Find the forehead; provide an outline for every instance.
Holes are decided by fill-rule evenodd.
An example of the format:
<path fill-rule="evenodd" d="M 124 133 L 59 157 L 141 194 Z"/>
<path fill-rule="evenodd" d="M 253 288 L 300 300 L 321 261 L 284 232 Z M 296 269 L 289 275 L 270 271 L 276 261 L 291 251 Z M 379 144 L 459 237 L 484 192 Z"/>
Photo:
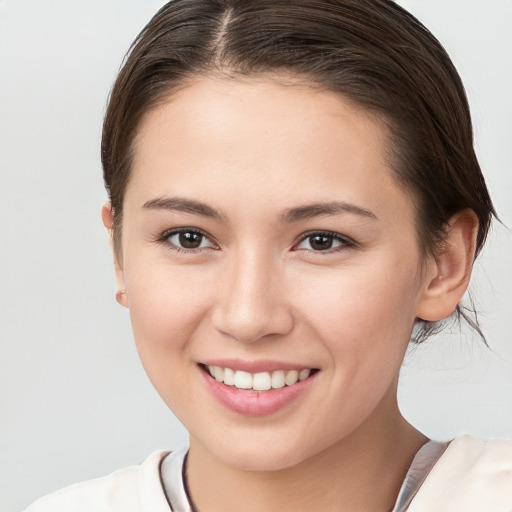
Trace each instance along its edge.
<path fill-rule="evenodd" d="M 146 115 L 136 138 L 131 182 L 126 193 L 150 196 L 194 194 L 200 200 L 213 199 L 218 192 L 224 197 L 229 190 L 232 194 L 250 196 L 253 201 L 258 193 L 270 204 L 274 202 L 285 208 L 297 205 L 282 203 L 332 199 L 324 196 L 343 193 L 343 200 L 374 201 L 380 197 L 383 188 L 394 195 L 401 194 L 403 203 L 410 202 L 396 184 L 386 158 L 389 139 L 385 126 L 373 115 L 340 95 L 303 83 L 265 78 L 252 80 L 198 79 L 176 93 L 160 106 Z"/>
<path fill-rule="evenodd" d="M 251 79 L 247 78 L 205 78 L 193 80 L 160 103 L 159 107 L 149 112 L 143 119 L 135 141 L 136 146 L 147 143 L 148 136 L 154 135 L 155 129 L 165 128 L 170 136 L 173 132 L 181 138 L 191 134 L 190 142 L 197 145 L 204 143 L 209 139 L 213 145 L 245 142 L 245 146 L 261 144 L 292 144 L 298 141 L 317 143 L 321 137 L 327 144 L 338 135 L 343 135 L 336 140 L 337 145 L 349 144 L 352 138 L 341 132 L 348 127 L 356 139 L 359 135 L 366 137 L 367 143 L 375 149 L 385 147 L 382 143 L 387 134 L 386 126 L 373 114 L 352 102 L 343 95 L 322 89 L 318 85 L 274 75 L 263 75 Z M 324 138 L 327 132 L 333 133 L 332 137 Z M 227 132 L 228 137 L 221 140 Z"/>

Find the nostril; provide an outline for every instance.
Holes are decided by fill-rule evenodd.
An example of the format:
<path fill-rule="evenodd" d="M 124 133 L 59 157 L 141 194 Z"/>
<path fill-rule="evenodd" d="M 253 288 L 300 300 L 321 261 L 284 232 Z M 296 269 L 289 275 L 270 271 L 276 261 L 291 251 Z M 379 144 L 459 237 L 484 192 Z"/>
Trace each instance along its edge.
<path fill-rule="evenodd" d="M 255 342 L 267 337 L 276 335 L 283 336 L 288 334 L 293 330 L 294 324 L 293 316 L 286 308 L 278 306 L 263 310 L 261 306 L 257 307 L 239 307 L 227 312 L 220 309 L 215 312 L 212 317 L 212 322 L 215 329 L 220 332 L 243 343 L 250 343 Z"/>

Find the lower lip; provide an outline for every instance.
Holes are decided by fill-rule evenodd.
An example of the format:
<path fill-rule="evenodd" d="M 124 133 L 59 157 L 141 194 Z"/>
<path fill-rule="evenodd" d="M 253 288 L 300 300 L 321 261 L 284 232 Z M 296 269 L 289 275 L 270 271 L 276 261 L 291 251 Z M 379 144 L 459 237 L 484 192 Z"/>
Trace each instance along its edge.
<path fill-rule="evenodd" d="M 239 389 L 233 386 L 229 386 L 217 381 L 200 367 L 200 372 L 205 383 L 209 390 L 220 403 L 232 411 L 241 414 L 248 416 L 263 416 L 272 414 L 284 408 L 289 405 L 303 393 L 305 392 L 315 379 L 317 372 L 312 375 L 303 381 L 299 381 L 293 385 L 261 392 L 245 390 Z"/>

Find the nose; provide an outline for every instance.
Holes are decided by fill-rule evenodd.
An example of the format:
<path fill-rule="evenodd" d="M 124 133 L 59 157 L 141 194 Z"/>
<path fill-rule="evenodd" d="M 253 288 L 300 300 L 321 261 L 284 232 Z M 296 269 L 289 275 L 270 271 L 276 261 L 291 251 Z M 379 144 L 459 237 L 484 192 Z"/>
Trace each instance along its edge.
<path fill-rule="evenodd" d="M 254 253 L 241 255 L 229 264 L 218 290 L 218 300 L 212 315 L 212 321 L 215 328 L 219 331 L 241 342 L 250 343 L 274 335 L 286 335 L 294 328 L 294 320 L 291 309 L 286 298 L 286 288 L 284 284 L 283 271 L 280 267 L 279 262 L 272 262 Z"/>

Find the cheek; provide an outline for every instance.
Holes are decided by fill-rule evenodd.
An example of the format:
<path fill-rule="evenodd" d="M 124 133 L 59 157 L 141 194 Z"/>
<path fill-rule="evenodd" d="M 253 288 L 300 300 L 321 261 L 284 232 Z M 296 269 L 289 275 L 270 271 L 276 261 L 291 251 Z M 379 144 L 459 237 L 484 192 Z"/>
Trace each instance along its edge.
<path fill-rule="evenodd" d="M 326 344 L 335 364 L 343 365 L 345 369 L 349 367 L 352 373 L 367 371 L 372 367 L 375 372 L 396 371 L 401 362 L 415 317 L 415 306 L 417 290 L 414 281 L 416 267 L 405 262 L 395 265 L 392 260 L 384 264 L 336 269 L 328 274 L 303 282 L 301 288 L 308 293 L 303 292 L 300 307 L 304 321 L 314 328 L 319 338 Z"/>
<path fill-rule="evenodd" d="M 176 382 L 185 384 L 190 374 L 191 359 L 189 355 L 189 348 L 208 317 L 209 305 L 211 301 L 211 293 L 214 288 L 208 284 L 210 280 L 206 277 L 200 279 L 191 267 L 177 268 L 161 262 L 153 263 L 143 257 L 125 262 L 125 279 L 132 325 L 138 352 L 147 374 L 155 387 L 168 403 L 170 397 L 164 395 L 167 389 L 177 389 Z"/>
<path fill-rule="evenodd" d="M 134 326 L 143 336 L 147 330 L 158 337 L 159 330 L 166 340 L 179 339 L 183 333 L 199 321 L 209 300 L 210 294 L 213 287 L 209 285 L 208 272 L 201 272 L 201 276 L 193 266 L 174 266 L 165 261 L 165 257 L 159 258 L 148 256 L 143 253 L 126 262 L 125 281 L 128 295 L 130 312 Z"/>

